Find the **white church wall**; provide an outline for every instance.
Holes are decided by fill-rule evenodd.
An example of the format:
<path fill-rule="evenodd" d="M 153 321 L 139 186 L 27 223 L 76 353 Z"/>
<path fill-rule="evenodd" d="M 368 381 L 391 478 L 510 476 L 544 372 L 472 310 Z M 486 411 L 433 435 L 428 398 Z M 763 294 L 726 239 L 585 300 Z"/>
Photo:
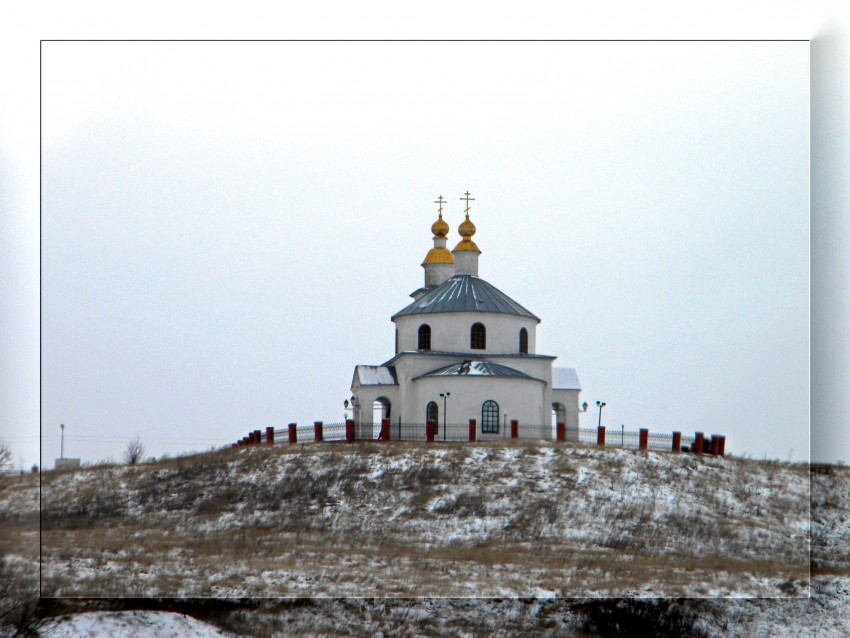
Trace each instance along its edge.
<path fill-rule="evenodd" d="M 412 408 L 417 416 L 414 420 L 420 422 L 424 419 L 427 403 L 432 400 L 437 402 L 440 412 L 440 421 L 444 421 L 443 401 L 439 394 L 449 391 L 451 395 L 446 402 L 446 422 L 451 423 L 466 423 L 470 419 L 475 419 L 478 425 L 479 434 L 482 439 L 493 438 L 508 438 L 511 432 L 504 433 L 504 422 L 506 418 L 509 426 L 511 420 L 515 419 L 527 424 L 544 424 L 549 422 L 549 403 L 544 416 L 543 409 L 546 391 L 545 385 L 538 381 L 495 377 L 462 377 L 432 377 L 420 379 L 414 383 L 415 390 Z M 493 400 L 498 404 L 500 423 L 498 435 L 489 436 L 481 433 L 482 407 L 486 400 Z"/>
<path fill-rule="evenodd" d="M 426 264 L 424 267 L 424 280 L 425 286 L 436 286 L 441 284 L 454 275 L 455 266 L 451 263 L 438 263 L 434 264 Z"/>
<path fill-rule="evenodd" d="M 555 389 L 551 391 L 552 402 L 560 403 L 564 406 L 566 419 L 565 423 L 566 427 L 566 435 L 568 441 L 578 441 L 579 419 L 579 409 L 578 404 L 579 394 L 579 390 L 573 390 Z"/>
<path fill-rule="evenodd" d="M 431 350 L 448 352 L 519 353 L 519 330 L 524 327 L 528 332 L 528 350 L 530 354 L 536 353 L 536 333 L 537 321 L 531 318 L 491 313 L 456 312 L 456 313 L 426 314 L 397 317 L 395 322 L 399 332 L 399 351 L 416 351 L 418 347 L 418 333 L 420 325 L 427 324 L 431 329 Z M 482 350 L 470 350 L 470 333 L 472 325 L 479 322 L 486 327 L 486 348 Z"/>
<path fill-rule="evenodd" d="M 380 386 L 361 386 L 355 385 L 352 389 L 352 393 L 356 397 L 357 407 L 355 418 L 358 424 L 357 436 L 368 438 L 372 437 L 372 425 L 378 426 L 379 422 L 373 420 L 373 404 L 379 398 L 386 398 L 390 403 L 390 420 L 396 419 L 398 412 L 402 407 L 400 397 L 399 386 L 384 385 Z"/>
<path fill-rule="evenodd" d="M 454 269 L 454 273 L 460 275 L 471 275 L 478 276 L 478 263 L 479 253 L 471 251 L 453 251 L 453 255 L 455 260 Z"/>

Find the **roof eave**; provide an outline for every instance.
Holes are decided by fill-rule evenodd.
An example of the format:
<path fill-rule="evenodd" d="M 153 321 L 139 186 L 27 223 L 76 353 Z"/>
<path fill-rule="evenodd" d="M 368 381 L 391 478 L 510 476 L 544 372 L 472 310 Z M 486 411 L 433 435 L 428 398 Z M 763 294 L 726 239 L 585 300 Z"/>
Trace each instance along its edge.
<path fill-rule="evenodd" d="M 555 360 L 558 356 L 537 354 L 513 353 L 492 353 L 470 352 L 451 352 L 427 350 L 415 350 L 413 351 L 403 351 L 395 354 L 392 358 L 380 365 L 384 366 L 388 366 L 393 364 L 400 357 L 404 355 L 431 356 L 435 356 L 467 359 L 472 358 L 478 359 L 485 358 L 498 358 L 502 357 L 540 359 Z"/>

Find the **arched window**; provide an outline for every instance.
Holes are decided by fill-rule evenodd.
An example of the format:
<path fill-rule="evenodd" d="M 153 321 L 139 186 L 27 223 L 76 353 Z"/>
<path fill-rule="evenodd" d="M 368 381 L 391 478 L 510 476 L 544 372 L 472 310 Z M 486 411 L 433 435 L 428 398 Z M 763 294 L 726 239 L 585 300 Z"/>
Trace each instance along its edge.
<path fill-rule="evenodd" d="M 438 429 L 439 423 L 438 406 L 436 402 L 432 401 L 427 404 L 426 410 L 426 423 L 430 421 L 434 422 L 435 426 L 435 435 Z"/>
<path fill-rule="evenodd" d="M 486 400 L 482 407 L 482 433 L 499 433 L 499 406 L 494 400 Z"/>
<path fill-rule="evenodd" d="M 527 354 L 528 352 L 528 331 L 523 326 L 519 333 L 519 352 Z"/>
<path fill-rule="evenodd" d="M 471 349 L 479 349 L 481 350 L 486 349 L 486 327 L 481 323 L 476 323 L 471 326 L 470 341 L 470 345 Z"/>
<path fill-rule="evenodd" d="M 431 330 L 429 324 L 424 324 L 419 327 L 418 334 L 418 350 L 431 350 Z"/>

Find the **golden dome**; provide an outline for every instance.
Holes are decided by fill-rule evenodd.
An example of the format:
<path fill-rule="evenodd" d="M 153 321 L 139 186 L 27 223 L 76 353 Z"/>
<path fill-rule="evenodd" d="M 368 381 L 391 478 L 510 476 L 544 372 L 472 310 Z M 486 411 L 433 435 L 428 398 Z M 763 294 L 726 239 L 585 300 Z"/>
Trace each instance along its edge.
<path fill-rule="evenodd" d="M 476 232 L 476 228 L 469 218 L 468 212 L 466 218 L 461 224 L 458 229 L 459 234 L 464 238 L 458 243 L 454 250 L 457 251 L 474 251 L 481 252 L 475 243 L 471 238 Z"/>
<path fill-rule="evenodd" d="M 458 229 L 459 234 L 465 239 L 470 238 L 475 234 L 476 228 L 469 218 L 467 213 L 465 220 L 461 224 Z"/>
<path fill-rule="evenodd" d="M 449 225 L 443 220 L 441 212 L 437 221 L 432 225 L 431 230 L 435 238 L 446 237 L 450 229 Z"/>
<path fill-rule="evenodd" d="M 452 254 L 448 249 L 435 247 L 428 252 L 422 266 L 429 264 L 454 264 L 454 258 Z"/>

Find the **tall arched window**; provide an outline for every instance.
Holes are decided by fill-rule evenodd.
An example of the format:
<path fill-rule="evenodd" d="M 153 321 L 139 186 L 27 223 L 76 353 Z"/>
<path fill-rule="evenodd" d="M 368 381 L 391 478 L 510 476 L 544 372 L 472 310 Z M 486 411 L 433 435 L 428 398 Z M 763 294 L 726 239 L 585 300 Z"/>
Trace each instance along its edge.
<path fill-rule="evenodd" d="M 523 326 L 519 333 L 519 352 L 527 354 L 528 352 L 528 331 Z"/>
<path fill-rule="evenodd" d="M 426 423 L 430 421 L 434 422 L 435 426 L 435 435 L 438 429 L 439 423 L 438 406 L 436 402 L 432 401 L 427 404 L 426 410 Z"/>
<path fill-rule="evenodd" d="M 419 327 L 418 334 L 418 350 L 431 350 L 431 330 L 429 324 L 423 324 Z"/>
<path fill-rule="evenodd" d="M 481 323 L 476 323 L 471 326 L 470 341 L 470 345 L 471 349 L 486 349 L 486 327 Z"/>
<path fill-rule="evenodd" d="M 494 400 L 486 400 L 482 407 L 482 433 L 499 433 L 499 406 Z"/>

